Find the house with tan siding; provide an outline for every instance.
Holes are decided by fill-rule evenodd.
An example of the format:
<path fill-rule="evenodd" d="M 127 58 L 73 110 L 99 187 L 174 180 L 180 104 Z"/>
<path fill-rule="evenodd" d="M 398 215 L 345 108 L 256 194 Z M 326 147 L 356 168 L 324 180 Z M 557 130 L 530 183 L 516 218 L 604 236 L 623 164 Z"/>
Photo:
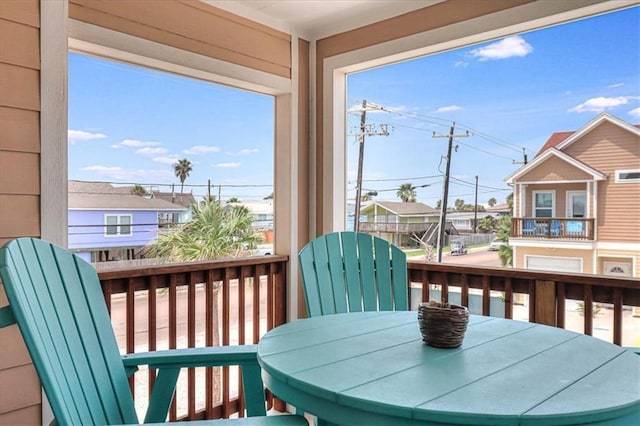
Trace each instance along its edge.
<path fill-rule="evenodd" d="M 640 128 L 604 112 L 575 132 L 561 132 L 552 135 L 533 160 L 506 178 L 506 182 L 514 187 L 514 210 L 510 243 L 513 248 L 514 267 L 519 268 L 640 277 Z"/>

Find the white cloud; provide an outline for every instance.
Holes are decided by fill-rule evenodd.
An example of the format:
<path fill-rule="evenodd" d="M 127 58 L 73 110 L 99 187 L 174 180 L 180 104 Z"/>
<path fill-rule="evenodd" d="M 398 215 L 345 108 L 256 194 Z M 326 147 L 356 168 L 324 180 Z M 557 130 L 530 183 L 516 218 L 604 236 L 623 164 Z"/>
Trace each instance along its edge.
<path fill-rule="evenodd" d="M 138 155 L 148 156 L 150 157 L 162 155 L 166 154 L 168 151 L 167 149 L 159 147 L 155 148 L 149 147 L 145 147 L 143 148 L 138 149 L 134 152 Z"/>
<path fill-rule="evenodd" d="M 481 61 L 492 60 L 505 59 L 513 57 L 523 57 L 529 54 L 534 50 L 532 46 L 519 36 L 512 36 L 486 46 L 476 49 L 471 50 L 471 55 L 477 58 Z"/>
<path fill-rule="evenodd" d="M 236 162 L 227 162 L 223 163 L 219 163 L 215 164 L 215 167 L 220 168 L 232 168 L 239 167 L 240 165 L 240 163 Z"/>
<path fill-rule="evenodd" d="M 227 152 L 228 155 L 234 156 L 238 156 L 249 155 L 251 154 L 260 152 L 260 150 L 256 148 L 248 148 L 235 152 Z"/>
<path fill-rule="evenodd" d="M 119 143 L 120 144 L 115 144 L 110 147 L 116 149 L 128 147 L 131 148 L 136 148 L 156 146 L 161 145 L 160 142 L 149 141 L 145 141 L 130 139 L 126 139 Z"/>
<path fill-rule="evenodd" d="M 616 84 L 612 84 L 608 86 L 606 87 L 608 88 L 615 88 L 624 86 L 624 83 L 614 83 Z"/>
<path fill-rule="evenodd" d="M 68 140 L 73 141 L 81 141 L 101 139 L 107 138 L 107 135 L 100 133 L 93 133 L 85 131 L 79 130 L 72 130 L 68 129 Z"/>
<path fill-rule="evenodd" d="M 628 114 L 632 117 L 640 120 L 640 106 L 629 111 Z"/>
<path fill-rule="evenodd" d="M 456 61 L 454 65 L 455 68 L 464 68 L 468 67 L 469 63 L 464 61 Z"/>
<path fill-rule="evenodd" d="M 178 162 L 178 157 L 172 156 L 163 156 L 159 157 L 156 157 L 151 160 L 154 162 L 165 164 L 169 164 L 171 165 Z"/>
<path fill-rule="evenodd" d="M 598 97 L 589 99 L 585 102 L 574 107 L 568 110 L 570 112 L 602 112 L 628 103 L 630 98 L 631 97 L 621 96 L 619 97 Z"/>
<path fill-rule="evenodd" d="M 439 107 L 435 112 L 439 113 L 444 112 L 448 112 L 460 110 L 462 109 L 462 107 L 455 105 L 450 105 L 452 106 L 447 106 Z"/>
<path fill-rule="evenodd" d="M 221 148 L 214 146 L 197 145 L 185 150 L 183 150 L 183 153 L 190 155 L 198 155 L 219 152 Z"/>

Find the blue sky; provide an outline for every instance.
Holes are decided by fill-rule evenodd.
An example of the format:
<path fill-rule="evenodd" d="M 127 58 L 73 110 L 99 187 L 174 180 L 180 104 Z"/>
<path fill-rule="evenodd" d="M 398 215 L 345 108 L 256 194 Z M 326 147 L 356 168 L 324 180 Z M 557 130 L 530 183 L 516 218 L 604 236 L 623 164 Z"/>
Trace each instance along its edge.
<path fill-rule="evenodd" d="M 469 130 L 472 136 L 456 139 L 457 150 L 452 156 L 449 204 L 457 198 L 473 203 L 475 175 L 479 181 L 479 204 L 494 196 L 501 203 L 511 191 L 503 179 L 519 167 L 514 161 L 522 161 L 524 147 L 530 160 L 553 132 L 576 130 L 604 111 L 637 125 L 640 121 L 640 8 L 634 8 L 354 74 L 348 77 L 348 101 L 354 107 L 364 99 L 384 107 L 388 112 L 368 112 L 368 124 L 388 123 L 393 129 L 389 136 L 366 137 L 363 188 L 380 192 L 378 199 L 397 200 L 394 189 L 404 182 L 431 187 L 418 188 L 418 200 L 433 206 L 441 196 L 447 138 L 433 138 L 431 133 L 447 134 L 452 122 L 456 121 L 456 134 Z M 235 196 L 245 200 L 261 199 L 272 191 L 273 173 L 273 101 L 271 97 L 75 54 L 69 54 L 69 178 L 74 179 L 147 184 L 179 184 L 170 164 L 178 158 L 188 158 L 195 166 L 184 187 L 204 196 L 208 179 L 222 187 L 222 199 Z M 357 162 L 357 144 L 348 136 L 348 194 L 354 195 Z M 348 113 L 349 133 L 353 132 L 360 120 L 358 112 Z"/>

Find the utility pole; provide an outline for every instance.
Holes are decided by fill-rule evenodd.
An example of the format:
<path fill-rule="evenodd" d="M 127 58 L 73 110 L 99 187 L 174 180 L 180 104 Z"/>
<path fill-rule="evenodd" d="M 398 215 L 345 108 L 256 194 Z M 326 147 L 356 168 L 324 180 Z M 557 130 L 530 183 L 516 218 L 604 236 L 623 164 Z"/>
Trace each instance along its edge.
<path fill-rule="evenodd" d="M 448 137 L 448 148 L 446 160 L 446 168 L 444 180 L 443 194 L 441 206 L 441 211 L 439 227 L 439 233 L 437 242 L 438 250 L 438 254 L 437 259 L 438 263 L 442 263 L 442 254 L 445 232 L 446 218 L 448 195 L 452 149 L 453 141 L 455 137 L 468 137 L 469 133 L 468 130 L 465 134 L 457 135 L 454 133 L 455 129 L 455 122 L 453 122 L 448 135 L 437 135 L 434 131 L 433 138 L 439 138 Z"/>
<path fill-rule="evenodd" d="M 523 160 L 522 162 L 518 162 L 514 160 L 513 159 L 513 164 L 520 164 L 527 165 L 528 161 L 528 157 L 526 153 L 526 149 L 524 147 L 522 148 L 523 154 Z"/>
<path fill-rule="evenodd" d="M 208 179 L 207 192 L 208 196 L 207 198 L 207 202 L 210 202 L 211 200 L 211 181 L 212 180 Z"/>
<path fill-rule="evenodd" d="M 476 174 L 475 179 L 475 191 L 474 212 L 474 224 L 473 229 L 475 235 L 477 232 L 477 216 L 478 206 L 477 202 L 478 190 L 478 177 Z"/>
<path fill-rule="evenodd" d="M 366 112 L 368 105 L 380 110 L 380 107 L 374 104 L 367 104 L 367 100 L 363 100 L 361 113 L 360 128 L 357 137 L 359 144 L 359 150 L 357 174 L 355 207 L 354 218 L 354 231 L 359 232 L 361 202 L 362 186 L 362 176 L 364 153 L 364 149 L 365 135 L 372 136 L 379 135 L 388 136 L 389 134 L 387 124 L 380 124 L 380 130 L 378 130 L 374 127 L 369 128 L 366 124 Z"/>
<path fill-rule="evenodd" d="M 367 104 L 366 100 L 362 100 L 362 107 L 360 125 L 360 132 L 358 137 L 359 147 L 359 152 L 357 174 L 357 182 L 355 206 L 354 219 L 354 231 L 358 233 L 359 229 L 361 200 L 362 182 L 362 175 L 364 152 L 365 131 L 366 123 L 366 108 Z"/>

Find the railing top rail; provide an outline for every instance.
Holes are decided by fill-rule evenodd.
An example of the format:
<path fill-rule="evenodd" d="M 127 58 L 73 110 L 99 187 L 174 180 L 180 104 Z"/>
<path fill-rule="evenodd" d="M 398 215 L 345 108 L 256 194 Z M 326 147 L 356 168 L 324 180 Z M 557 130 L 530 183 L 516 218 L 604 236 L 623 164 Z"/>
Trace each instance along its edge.
<path fill-rule="evenodd" d="M 287 262 L 290 256 L 284 255 L 269 255 L 267 256 L 256 256 L 241 258 L 234 258 L 222 259 L 211 261 L 202 261 L 171 263 L 162 263 L 154 265 L 135 266 L 127 267 L 119 267 L 116 269 L 98 269 L 98 274 L 101 280 L 108 280 L 124 278 L 130 278 L 153 275 L 159 275 L 179 273 L 199 271 L 268 264 Z"/>
<path fill-rule="evenodd" d="M 495 276 L 507 278 L 562 282 L 603 286 L 615 288 L 627 288 L 636 289 L 640 288 L 640 278 L 597 275 L 577 273 L 570 273 L 552 272 L 513 268 L 489 267 L 480 267 L 469 265 L 456 265 L 437 263 L 431 263 L 416 261 L 408 261 L 408 268 L 416 270 L 425 270 L 437 272 L 465 274 L 472 275 L 480 275 Z"/>

